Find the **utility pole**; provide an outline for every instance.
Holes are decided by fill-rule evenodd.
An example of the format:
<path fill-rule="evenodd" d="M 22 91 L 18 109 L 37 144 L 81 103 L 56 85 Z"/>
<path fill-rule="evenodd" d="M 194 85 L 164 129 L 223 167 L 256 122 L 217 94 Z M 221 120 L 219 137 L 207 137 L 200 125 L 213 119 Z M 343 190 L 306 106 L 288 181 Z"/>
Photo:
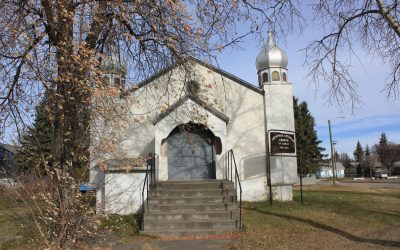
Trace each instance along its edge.
<path fill-rule="evenodd" d="M 332 138 L 331 127 L 331 123 L 329 119 L 328 121 L 329 133 L 330 139 L 331 155 L 331 162 L 333 174 L 333 185 L 335 186 L 336 184 L 335 177 L 334 160 L 333 143 Z"/>
<path fill-rule="evenodd" d="M 334 151 L 333 143 L 332 138 L 331 125 L 331 121 L 329 118 L 328 122 L 329 132 L 330 141 L 331 153 L 331 162 L 333 174 L 333 184 L 335 187 L 336 183 L 336 170 L 335 161 L 334 156 L 335 158 Z M 340 117 L 333 118 L 336 119 L 343 119 L 347 117 L 342 116 Z"/>
<path fill-rule="evenodd" d="M 334 172 L 333 177 L 335 180 L 336 182 L 337 178 L 337 164 L 336 166 L 337 160 L 336 155 L 336 151 L 335 147 L 337 143 L 337 141 L 333 141 L 332 144 L 333 142 L 333 153 L 334 151 L 333 158 L 333 163 L 334 161 L 333 168 Z"/>

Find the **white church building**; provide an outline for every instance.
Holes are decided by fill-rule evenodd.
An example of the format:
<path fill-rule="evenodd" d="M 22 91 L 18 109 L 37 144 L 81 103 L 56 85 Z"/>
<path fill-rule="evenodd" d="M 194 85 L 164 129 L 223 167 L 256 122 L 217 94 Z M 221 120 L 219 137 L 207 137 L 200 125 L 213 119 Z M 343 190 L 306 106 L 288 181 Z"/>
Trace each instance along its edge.
<path fill-rule="evenodd" d="M 143 202 L 142 195 L 148 162 L 153 162 L 153 176 L 148 178 L 150 184 L 165 182 L 177 183 L 181 181 L 199 183 L 204 180 L 231 180 L 240 183 L 243 201 L 257 201 L 269 199 L 270 189 L 274 200 L 289 201 L 293 198 L 292 187 L 297 181 L 297 161 L 296 156 L 292 85 L 288 80 L 288 58 L 285 52 L 277 46 L 271 31 L 268 40 L 260 51 L 256 60 L 256 67 L 259 81 L 257 85 L 249 83 L 219 68 L 194 58 L 190 59 L 185 65 L 174 65 L 147 79 L 122 93 L 96 101 L 100 110 L 95 114 L 91 131 L 91 140 L 92 148 L 103 149 L 91 151 L 91 161 L 90 182 L 96 185 L 96 194 L 98 210 L 108 213 L 121 214 L 135 213 L 140 209 Z M 112 58 L 104 61 L 105 82 L 116 85 L 123 82 L 126 71 L 123 61 Z M 227 169 L 227 152 L 233 152 L 237 169 Z"/>

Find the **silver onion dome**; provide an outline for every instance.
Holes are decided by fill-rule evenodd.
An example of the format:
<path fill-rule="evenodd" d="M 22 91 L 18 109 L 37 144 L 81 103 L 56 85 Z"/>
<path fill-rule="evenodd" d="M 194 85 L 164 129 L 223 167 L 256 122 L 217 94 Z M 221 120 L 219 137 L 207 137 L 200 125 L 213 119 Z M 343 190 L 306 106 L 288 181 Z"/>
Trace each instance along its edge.
<path fill-rule="evenodd" d="M 101 63 L 101 70 L 102 68 L 104 74 L 117 74 L 122 76 L 126 74 L 127 70 L 127 67 L 126 62 L 122 56 L 119 52 L 120 51 L 113 46 L 110 46 L 105 50 L 104 57 Z"/>
<path fill-rule="evenodd" d="M 274 67 L 286 68 L 288 63 L 288 59 L 287 55 L 283 50 L 276 46 L 274 37 L 273 32 L 269 31 L 268 34 L 268 40 L 267 42 L 260 51 L 257 57 L 256 62 L 256 67 L 258 71 L 263 70 L 267 68 Z"/>

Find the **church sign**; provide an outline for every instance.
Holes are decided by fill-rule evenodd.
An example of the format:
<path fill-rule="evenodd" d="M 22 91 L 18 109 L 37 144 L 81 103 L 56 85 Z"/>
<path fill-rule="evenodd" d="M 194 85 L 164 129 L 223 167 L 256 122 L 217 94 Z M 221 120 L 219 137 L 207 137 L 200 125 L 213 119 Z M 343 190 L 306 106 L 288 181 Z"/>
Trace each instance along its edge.
<path fill-rule="evenodd" d="M 270 131 L 269 133 L 270 151 L 271 155 L 282 154 L 295 154 L 296 152 L 295 132 L 284 131 Z"/>

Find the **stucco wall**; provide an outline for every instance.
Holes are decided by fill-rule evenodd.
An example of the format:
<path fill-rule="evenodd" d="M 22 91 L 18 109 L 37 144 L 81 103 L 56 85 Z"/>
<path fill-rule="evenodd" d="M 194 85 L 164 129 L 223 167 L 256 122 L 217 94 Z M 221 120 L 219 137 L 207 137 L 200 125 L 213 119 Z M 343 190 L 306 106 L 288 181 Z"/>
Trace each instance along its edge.
<path fill-rule="evenodd" d="M 268 193 L 266 171 L 264 97 L 260 92 L 235 82 L 231 79 L 211 70 L 207 67 L 199 64 L 194 64 L 192 69 L 193 74 L 185 74 L 179 67 L 145 85 L 116 101 L 114 105 L 121 107 L 120 120 L 111 126 L 107 124 L 107 120 L 102 119 L 97 131 L 103 131 L 97 134 L 106 138 L 106 133 L 112 133 L 117 138 L 112 141 L 115 150 L 112 154 L 92 155 L 91 162 L 93 168 L 100 157 L 107 159 L 115 157 L 130 158 L 154 152 L 159 154 L 158 173 L 158 180 L 167 180 L 168 176 L 167 159 L 162 152 L 161 143 L 176 126 L 190 121 L 208 126 L 215 135 L 220 137 L 222 145 L 222 155 L 217 157 L 217 178 L 223 178 L 223 172 L 221 159 L 228 150 L 233 149 L 243 189 L 243 200 L 261 200 L 266 199 Z M 140 175 L 122 173 L 106 174 L 104 181 L 104 190 L 98 194 L 98 199 L 110 205 L 106 210 L 110 212 L 125 211 L 133 211 L 137 186 L 141 187 Z M 282 115 L 282 106 L 292 106 L 291 85 L 276 90 L 267 90 L 266 95 L 268 114 L 268 119 L 272 121 L 267 128 L 294 129 L 294 123 L 290 116 L 294 113 Z M 195 103 L 190 99 L 163 119 L 154 125 L 152 120 L 185 95 L 184 82 L 193 79 L 200 83 L 201 89 L 198 96 L 209 105 L 226 115 L 230 119 L 228 124 Z M 273 166 L 273 180 L 275 184 L 281 183 L 287 185 L 293 182 L 296 176 L 296 164 L 290 160 L 274 159 L 275 162 L 282 162 Z M 196 109 L 201 115 L 195 117 L 189 109 Z M 109 199 L 108 196 L 118 196 L 120 201 Z M 102 141 L 95 136 L 92 140 L 98 143 Z M 109 127 L 101 130 L 101 126 Z M 118 192 L 126 193 L 119 196 Z M 284 173 L 289 169 L 291 173 Z"/>
<path fill-rule="evenodd" d="M 98 191 L 97 198 L 98 196 L 97 202 L 99 202 L 98 207 L 101 207 L 105 213 L 114 214 L 125 214 L 134 213 L 140 208 L 141 202 L 141 195 L 145 173 L 136 172 L 130 173 L 120 172 L 118 173 L 105 173 L 105 182 L 104 189 Z"/>
<path fill-rule="evenodd" d="M 155 141 L 156 153 L 159 154 L 158 173 L 158 180 L 163 181 L 168 180 L 168 152 L 162 152 L 161 147 L 162 140 L 166 139 L 174 128 L 181 124 L 185 124 L 190 122 L 203 124 L 212 131 L 215 136 L 219 137 L 223 146 L 226 145 L 226 124 L 225 122 L 191 100 L 189 98 L 187 101 L 155 125 Z M 216 168 L 216 179 L 222 179 L 222 166 L 218 163 L 221 155 L 217 155 L 216 158 L 217 163 Z"/>

